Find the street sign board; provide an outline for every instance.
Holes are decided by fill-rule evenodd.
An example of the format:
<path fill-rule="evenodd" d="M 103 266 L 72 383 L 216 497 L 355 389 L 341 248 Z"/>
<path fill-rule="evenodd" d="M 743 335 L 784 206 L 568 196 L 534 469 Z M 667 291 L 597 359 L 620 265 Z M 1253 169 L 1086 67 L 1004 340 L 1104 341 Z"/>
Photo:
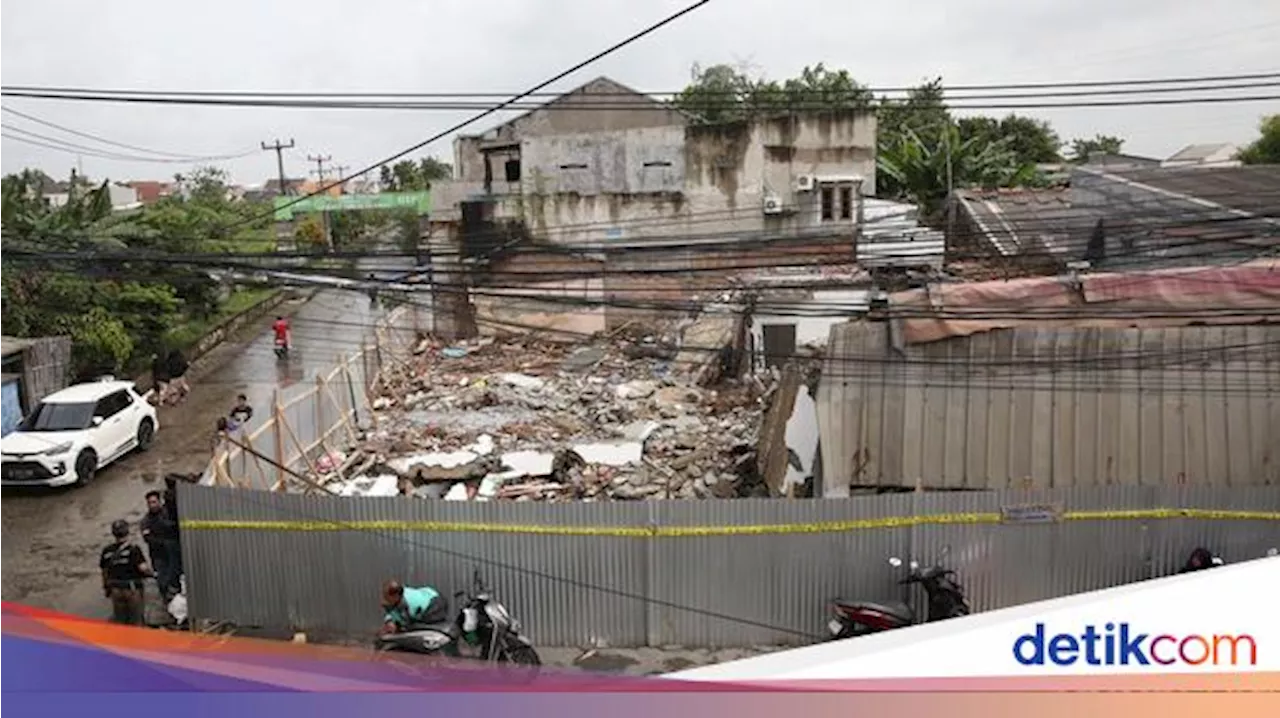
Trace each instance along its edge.
<path fill-rule="evenodd" d="M 335 196 L 327 195 L 318 195 L 297 201 L 296 197 L 279 196 L 274 199 L 276 221 L 291 221 L 296 214 L 331 211 L 414 209 L 420 214 L 429 214 L 431 208 L 430 191 L 420 192 L 387 192 L 375 194 L 356 194 Z"/>

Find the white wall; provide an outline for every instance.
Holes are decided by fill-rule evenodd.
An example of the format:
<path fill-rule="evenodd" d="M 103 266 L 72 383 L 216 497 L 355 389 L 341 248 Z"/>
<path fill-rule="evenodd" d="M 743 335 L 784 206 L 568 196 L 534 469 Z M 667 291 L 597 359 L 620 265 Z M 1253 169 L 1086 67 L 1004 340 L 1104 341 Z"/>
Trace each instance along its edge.
<path fill-rule="evenodd" d="M 757 304 L 757 311 L 753 316 L 751 331 L 759 365 L 763 362 L 763 333 L 765 325 L 796 325 L 796 347 L 811 346 L 825 346 L 833 326 L 843 323 L 864 313 L 869 307 L 871 293 L 867 290 L 857 289 L 827 289 L 813 291 L 808 298 L 791 299 L 763 300 Z M 815 316 L 795 316 L 799 314 L 811 314 Z M 770 314 L 771 304 L 774 312 Z"/>

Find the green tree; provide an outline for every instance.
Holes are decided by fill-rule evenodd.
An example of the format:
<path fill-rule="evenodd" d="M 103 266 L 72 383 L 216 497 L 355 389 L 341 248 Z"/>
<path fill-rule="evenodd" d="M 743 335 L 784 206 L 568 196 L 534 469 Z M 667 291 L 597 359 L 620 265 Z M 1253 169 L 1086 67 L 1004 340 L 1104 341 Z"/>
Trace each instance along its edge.
<path fill-rule="evenodd" d="M 1039 185 L 1045 180 L 1035 165 L 1060 160 L 1061 139 L 1046 122 L 1022 116 L 953 118 L 947 107 L 941 78 L 934 78 L 912 89 L 902 98 L 877 100 L 845 70 L 831 70 L 821 63 L 803 69 L 799 76 L 780 83 L 762 78 L 752 78 L 745 70 L 722 64 L 693 68 L 691 82 L 673 100 L 673 105 L 705 123 L 727 122 L 762 115 L 814 110 L 874 109 L 877 116 L 877 152 L 879 169 L 877 195 L 918 201 L 928 213 L 939 208 L 950 187 Z"/>
<path fill-rule="evenodd" d="M 752 79 L 743 71 L 724 64 L 704 68 L 694 64 L 691 83 L 673 98 L 674 106 L 708 124 L 739 120 L 753 116 L 783 114 L 800 111 L 858 109 L 869 108 L 875 100 L 869 90 L 855 81 L 846 69 L 834 71 L 820 63 L 803 68 L 799 76 L 780 83 L 763 79 Z"/>
<path fill-rule="evenodd" d="M 992 143 L 1007 140 L 1008 146 L 1020 163 L 1029 164 L 1058 162 L 1062 160 L 1060 153 L 1062 141 L 1049 124 L 1040 120 L 1011 114 L 1001 119 L 985 116 L 964 117 L 957 120 L 960 135 L 965 138 L 980 137 L 984 143 Z"/>
<path fill-rule="evenodd" d="M 380 183 L 384 191 L 395 192 L 408 192 L 429 190 L 434 182 L 449 179 L 452 175 L 452 165 L 432 157 L 427 157 L 419 160 L 402 160 L 389 167 L 385 165 L 380 168 Z"/>
<path fill-rule="evenodd" d="M 1239 152 L 1238 157 L 1245 165 L 1262 164 L 1280 164 L 1280 114 L 1265 116 L 1259 124 L 1260 137 L 1248 145 Z"/>
<path fill-rule="evenodd" d="M 1113 136 L 1098 134 L 1093 139 L 1078 138 L 1071 141 L 1071 160 L 1078 163 L 1087 161 L 1092 155 L 1107 154 L 1120 154 L 1125 140 Z"/>
<path fill-rule="evenodd" d="M 299 222 L 294 232 L 296 245 L 300 248 L 320 249 L 326 246 L 325 232 L 319 221 L 309 216 Z"/>

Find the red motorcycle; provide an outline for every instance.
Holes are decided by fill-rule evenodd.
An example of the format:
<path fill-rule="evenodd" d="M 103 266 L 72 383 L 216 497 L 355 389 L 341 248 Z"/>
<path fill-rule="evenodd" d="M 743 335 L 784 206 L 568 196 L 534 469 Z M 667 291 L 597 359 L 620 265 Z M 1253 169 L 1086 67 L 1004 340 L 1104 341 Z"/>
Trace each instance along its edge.
<path fill-rule="evenodd" d="M 928 611 L 923 621 L 918 621 L 911 607 L 904 602 L 885 602 L 853 601 L 838 599 L 831 603 L 832 618 L 828 621 L 830 640 L 838 640 L 905 627 L 920 622 L 931 622 L 969 615 L 970 609 L 962 587 L 955 579 L 955 572 L 936 565 L 922 568 L 916 561 L 910 561 L 907 576 L 898 581 L 899 585 L 921 584 L 928 597 Z M 902 567 L 903 561 L 893 556 L 888 563 L 895 568 Z"/>

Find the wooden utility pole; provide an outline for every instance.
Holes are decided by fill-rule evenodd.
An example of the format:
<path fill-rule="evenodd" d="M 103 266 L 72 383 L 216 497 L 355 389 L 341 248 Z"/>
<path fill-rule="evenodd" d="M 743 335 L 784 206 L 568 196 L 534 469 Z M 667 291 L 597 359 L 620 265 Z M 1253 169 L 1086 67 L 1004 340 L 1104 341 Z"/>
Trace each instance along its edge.
<path fill-rule="evenodd" d="M 283 150 L 295 148 L 295 141 L 291 138 L 287 144 L 283 144 L 279 139 L 276 139 L 273 144 L 269 145 L 263 141 L 261 144 L 263 151 L 273 150 L 277 153 L 278 171 L 278 175 L 280 186 L 280 194 L 285 195 L 290 194 L 285 174 L 283 160 Z"/>

